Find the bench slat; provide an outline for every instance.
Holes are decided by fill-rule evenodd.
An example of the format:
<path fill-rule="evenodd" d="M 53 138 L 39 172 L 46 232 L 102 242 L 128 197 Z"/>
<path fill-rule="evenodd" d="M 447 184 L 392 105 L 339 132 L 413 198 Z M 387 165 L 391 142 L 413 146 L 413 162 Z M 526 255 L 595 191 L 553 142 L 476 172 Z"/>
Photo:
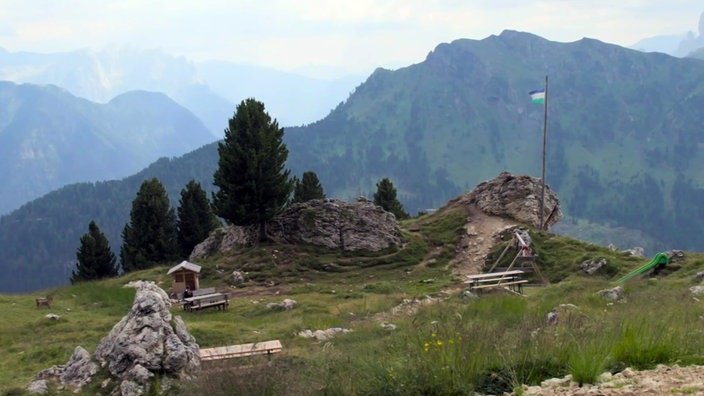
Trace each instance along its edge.
<path fill-rule="evenodd" d="M 528 280 L 520 280 L 518 281 L 508 282 L 504 282 L 495 284 L 491 284 L 474 286 L 470 287 L 473 289 L 480 289 L 498 287 L 514 285 L 528 283 Z"/>
<path fill-rule="evenodd" d="M 506 276 L 508 277 L 496 278 L 488 278 L 465 281 L 465 283 L 478 284 L 478 283 L 499 282 L 505 282 L 519 280 L 519 278 L 514 276 Z"/>
<path fill-rule="evenodd" d="M 497 277 L 513 275 L 520 275 L 524 274 L 524 271 L 520 270 L 511 270 L 513 271 L 499 272 L 486 273 L 471 275 L 469 275 L 466 277 L 470 280 L 486 278 L 493 277 Z"/>

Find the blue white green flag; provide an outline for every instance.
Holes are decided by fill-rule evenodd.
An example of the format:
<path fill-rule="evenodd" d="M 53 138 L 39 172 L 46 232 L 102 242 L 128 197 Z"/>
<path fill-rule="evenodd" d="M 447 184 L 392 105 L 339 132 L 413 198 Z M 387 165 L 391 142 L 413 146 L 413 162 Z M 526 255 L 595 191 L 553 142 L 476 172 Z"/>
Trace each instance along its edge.
<path fill-rule="evenodd" d="M 542 89 L 535 90 L 528 92 L 531 97 L 533 103 L 538 104 L 544 104 L 545 100 L 545 90 L 544 88 Z"/>

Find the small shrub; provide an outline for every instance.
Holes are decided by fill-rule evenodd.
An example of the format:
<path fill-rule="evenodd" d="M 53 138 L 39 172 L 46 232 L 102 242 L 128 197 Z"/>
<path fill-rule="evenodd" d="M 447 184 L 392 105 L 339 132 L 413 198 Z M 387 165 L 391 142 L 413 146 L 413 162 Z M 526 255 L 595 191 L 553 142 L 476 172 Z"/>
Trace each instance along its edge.
<path fill-rule="evenodd" d="M 626 324 L 623 329 L 619 342 L 615 348 L 614 353 L 614 357 L 628 366 L 637 369 L 650 369 L 661 363 L 668 363 L 676 359 L 677 355 L 674 347 L 675 343 L 673 341 L 666 324 L 668 321 L 664 321 L 665 324 L 645 323 L 635 324 L 637 325 Z"/>
<path fill-rule="evenodd" d="M 574 352 L 570 353 L 568 364 L 569 371 L 572 376 L 573 380 L 581 386 L 584 384 L 592 384 L 596 383 L 598 378 L 606 369 L 609 357 L 608 352 L 605 348 L 599 345 L 589 345 L 585 346 L 577 346 Z"/>

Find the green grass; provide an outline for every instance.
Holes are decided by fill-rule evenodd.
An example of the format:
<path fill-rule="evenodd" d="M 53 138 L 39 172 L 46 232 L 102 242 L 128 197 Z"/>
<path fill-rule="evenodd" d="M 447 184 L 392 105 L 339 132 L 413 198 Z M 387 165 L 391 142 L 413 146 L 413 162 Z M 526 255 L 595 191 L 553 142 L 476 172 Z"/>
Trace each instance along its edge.
<path fill-rule="evenodd" d="M 406 233 L 404 248 L 356 255 L 310 246 L 263 245 L 204 260 L 201 286 L 234 292 L 229 311 L 185 312 L 175 305 L 172 312 L 182 317 L 201 348 L 279 339 L 285 348 L 268 363 L 261 357 L 206 363 L 200 377 L 192 383 L 182 383 L 166 394 L 255 395 L 463 395 L 510 392 L 523 384 L 534 385 L 545 379 L 571 374 L 577 383 L 594 383 L 603 371 L 618 372 L 626 367 L 651 368 L 658 364 L 704 364 L 704 320 L 701 315 L 702 303 L 687 292 L 697 272 L 704 270 L 704 256 L 690 252 L 658 279 L 636 278 L 625 284 L 626 300 L 613 304 L 595 295 L 597 291 L 612 287 L 615 279 L 648 261 L 543 232 L 534 232 L 533 244 L 539 255 L 537 263 L 551 285 L 526 289 L 525 296 L 486 293 L 476 300 L 442 293 L 443 288 L 458 282 L 444 265 L 427 265 L 430 258 L 440 257 L 432 246 L 453 251 L 460 212 L 429 215 L 403 223 L 415 231 Z M 105 281 L 84 283 L 28 295 L 0 295 L 0 394 L 20 394 L 39 371 L 67 361 L 78 344 L 91 352 L 130 308 L 135 290 L 122 286 L 130 280 L 152 279 L 168 291 L 171 283 L 165 266 Z M 323 342 L 297 337 L 298 332 L 339 326 L 353 331 Z M 393 316 L 388 313 L 405 300 L 421 299 L 428 294 L 441 302 L 422 306 L 413 314 Z M 578 266 L 583 260 L 606 258 L 609 266 L 592 277 L 583 274 Z M 267 303 L 280 302 L 285 298 L 295 299 L 297 307 L 290 311 L 277 311 L 266 308 Z M 560 319 L 556 327 L 546 324 L 546 313 L 561 304 L 574 304 L 558 311 Z M 33 299 L 49 294 L 55 296 L 52 309 L 36 308 Z M 234 269 L 246 272 L 246 283 L 232 287 L 229 277 Z M 49 311 L 62 316 L 57 322 L 44 317 Z M 380 326 L 384 322 L 396 325 L 394 330 Z M 503 247 L 498 245 L 493 254 L 497 257 Z M 55 388 L 52 394 L 69 394 Z M 97 383 L 89 389 L 100 393 Z"/>

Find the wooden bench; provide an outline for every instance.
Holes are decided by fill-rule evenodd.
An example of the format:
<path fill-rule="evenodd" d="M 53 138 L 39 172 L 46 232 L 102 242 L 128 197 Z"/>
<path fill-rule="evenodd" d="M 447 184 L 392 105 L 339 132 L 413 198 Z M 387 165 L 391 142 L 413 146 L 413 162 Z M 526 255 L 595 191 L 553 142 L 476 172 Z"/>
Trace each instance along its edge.
<path fill-rule="evenodd" d="M 201 361 L 217 360 L 241 357 L 261 355 L 267 355 L 270 360 L 272 354 L 282 352 L 282 346 L 280 340 L 272 340 L 263 342 L 228 346 L 203 349 L 200 349 L 200 355 Z"/>
<path fill-rule="evenodd" d="M 528 283 L 528 280 L 522 279 L 521 278 L 525 271 L 517 270 L 511 270 L 513 271 L 496 272 L 473 275 L 469 275 L 468 280 L 464 282 L 470 285 L 470 290 L 480 290 L 501 287 L 509 287 L 510 290 L 521 293 L 523 284 Z"/>
<path fill-rule="evenodd" d="M 214 307 L 218 309 L 227 310 L 229 306 L 229 296 L 226 294 L 214 292 L 214 293 L 185 298 L 183 305 L 184 310 L 189 311 L 195 311 L 210 307 Z"/>
<path fill-rule="evenodd" d="M 215 287 L 210 287 L 208 288 L 203 288 L 191 291 L 189 296 L 185 296 L 186 292 L 182 293 L 181 292 L 180 298 L 181 296 L 181 301 L 183 301 L 187 298 L 194 297 L 198 297 L 203 295 L 214 294 L 216 293 Z"/>
<path fill-rule="evenodd" d="M 51 308 L 50 306 L 53 300 L 53 296 L 49 295 L 49 296 L 41 298 L 38 298 L 34 301 L 36 301 L 36 307 L 46 306 L 47 308 Z"/>

